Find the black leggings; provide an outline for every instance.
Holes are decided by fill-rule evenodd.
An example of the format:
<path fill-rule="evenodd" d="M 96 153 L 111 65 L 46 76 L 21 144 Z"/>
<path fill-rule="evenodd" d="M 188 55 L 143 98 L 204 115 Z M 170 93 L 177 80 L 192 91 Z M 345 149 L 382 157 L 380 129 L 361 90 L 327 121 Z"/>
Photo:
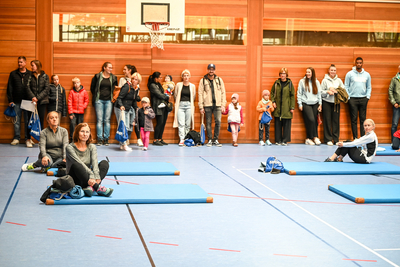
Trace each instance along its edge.
<path fill-rule="evenodd" d="M 72 177 L 76 185 L 80 185 L 83 189 L 84 188 L 88 187 L 88 183 L 89 177 L 86 170 L 83 165 L 79 163 L 75 163 L 71 165 L 71 166 L 68 174 Z M 99 171 L 99 173 L 101 181 L 104 179 L 107 174 L 109 168 L 109 164 L 106 160 L 102 160 L 98 165 Z M 99 184 L 96 183 L 93 187 L 97 192 L 99 185 Z"/>
<path fill-rule="evenodd" d="M 356 163 L 368 163 L 365 157 L 357 147 L 341 147 L 336 150 L 335 154 L 340 155 L 343 157 L 344 157 L 348 154 L 351 159 Z"/>

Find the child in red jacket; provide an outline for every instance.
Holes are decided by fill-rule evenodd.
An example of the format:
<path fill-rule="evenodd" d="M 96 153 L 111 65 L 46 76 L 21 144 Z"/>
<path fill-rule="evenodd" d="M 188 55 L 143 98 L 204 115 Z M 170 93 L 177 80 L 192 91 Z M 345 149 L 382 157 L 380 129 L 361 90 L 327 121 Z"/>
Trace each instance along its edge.
<path fill-rule="evenodd" d="M 70 91 L 68 99 L 68 111 L 71 122 L 70 123 L 70 138 L 72 141 L 72 136 L 74 132 L 76 125 L 83 123 L 84 119 L 84 112 L 88 105 L 89 99 L 88 94 L 83 87 L 80 82 L 79 78 L 76 77 L 72 79 L 73 85 L 73 89 Z"/>
<path fill-rule="evenodd" d="M 272 111 L 273 113 L 274 109 L 272 105 L 272 102 L 269 100 L 270 94 L 269 90 L 264 90 L 262 93 L 262 98 L 259 102 L 256 108 L 259 113 L 258 119 L 259 121 L 259 144 L 262 146 L 268 145 L 269 146 L 272 144 L 269 140 L 269 136 L 270 122 L 266 124 L 262 124 L 261 121 L 262 116 L 264 112 L 268 112 L 272 117 Z M 264 144 L 263 137 L 263 133 L 265 131 L 265 142 Z"/>

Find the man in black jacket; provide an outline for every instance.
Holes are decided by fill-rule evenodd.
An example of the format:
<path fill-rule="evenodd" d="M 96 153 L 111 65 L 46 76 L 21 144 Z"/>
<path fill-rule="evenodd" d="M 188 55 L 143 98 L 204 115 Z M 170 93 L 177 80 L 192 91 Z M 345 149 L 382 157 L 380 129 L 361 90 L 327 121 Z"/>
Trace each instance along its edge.
<path fill-rule="evenodd" d="M 32 72 L 26 69 L 26 58 L 23 56 L 18 57 L 18 58 L 18 69 L 11 72 L 9 78 L 7 88 L 7 94 L 9 106 L 13 106 L 17 116 L 16 118 L 16 122 L 14 125 L 14 138 L 10 145 L 15 145 L 19 144 L 20 138 L 20 134 L 21 118 L 22 114 L 21 105 L 22 99 L 27 100 L 25 90 L 29 78 Z M 31 139 L 30 133 L 27 126 L 32 113 L 24 110 L 25 134 L 25 141 L 27 147 L 32 147 L 33 143 Z"/>

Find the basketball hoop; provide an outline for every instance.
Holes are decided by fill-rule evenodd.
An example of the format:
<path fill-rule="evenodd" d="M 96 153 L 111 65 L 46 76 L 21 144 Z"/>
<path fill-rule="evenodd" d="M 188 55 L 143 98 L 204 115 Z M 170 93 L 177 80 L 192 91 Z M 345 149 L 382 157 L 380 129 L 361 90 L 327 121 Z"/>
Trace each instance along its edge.
<path fill-rule="evenodd" d="M 163 41 L 166 31 L 166 30 L 170 24 L 169 22 L 145 22 L 145 26 L 149 29 L 149 33 L 151 38 L 151 48 L 156 47 L 160 49 L 164 50 L 163 45 Z"/>

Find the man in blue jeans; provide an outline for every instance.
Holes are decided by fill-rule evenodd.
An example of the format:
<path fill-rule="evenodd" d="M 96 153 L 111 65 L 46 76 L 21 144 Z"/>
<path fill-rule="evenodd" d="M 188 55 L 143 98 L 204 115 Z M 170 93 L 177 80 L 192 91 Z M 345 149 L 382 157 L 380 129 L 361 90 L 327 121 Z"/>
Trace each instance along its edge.
<path fill-rule="evenodd" d="M 206 114 L 206 127 L 207 135 L 209 140 L 206 146 L 210 147 L 213 145 L 220 147 L 223 145 L 219 143 L 218 138 L 220 130 L 221 120 L 221 112 L 225 112 L 226 99 L 225 92 L 225 88 L 223 80 L 215 74 L 215 64 L 208 64 L 208 72 L 200 81 L 198 89 L 199 103 L 200 114 Z M 215 123 L 214 132 L 214 136 L 212 136 L 212 131 L 211 124 L 213 114 Z"/>
<path fill-rule="evenodd" d="M 21 103 L 23 99 L 27 100 L 25 94 L 28 78 L 32 72 L 26 69 L 26 59 L 23 55 L 18 58 L 18 69 L 11 72 L 9 78 L 7 88 L 7 94 L 9 106 L 13 106 L 17 116 L 16 121 L 14 125 L 14 138 L 10 145 L 18 145 L 20 141 L 20 131 L 22 112 L 21 107 Z M 24 111 L 25 133 L 25 138 L 26 146 L 30 148 L 34 145 L 31 139 L 30 133 L 27 126 L 32 112 Z"/>
<path fill-rule="evenodd" d="M 365 136 L 365 131 L 363 125 L 366 119 L 367 107 L 368 102 L 371 96 L 371 78 L 370 74 L 363 69 L 363 59 L 359 57 L 355 60 L 356 66 L 352 68 L 352 70 L 347 73 L 345 79 L 345 88 L 349 96 L 349 108 L 353 138 L 354 139 L 358 139 L 357 122 L 357 118 L 359 114 L 360 126 L 360 136 Z"/>
<path fill-rule="evenodd" d="M 393 134 L 397 131 L 398 123 L 400 119 L 400 106 L 399 108 L 400 100 L 400 66 L 398 66 L 398 72 L 392 79 L 389 88 L 389 100 L 393 106 L 393 115 L 392 119 L 391 136 L 392 144 L 393 142 Z"/>

